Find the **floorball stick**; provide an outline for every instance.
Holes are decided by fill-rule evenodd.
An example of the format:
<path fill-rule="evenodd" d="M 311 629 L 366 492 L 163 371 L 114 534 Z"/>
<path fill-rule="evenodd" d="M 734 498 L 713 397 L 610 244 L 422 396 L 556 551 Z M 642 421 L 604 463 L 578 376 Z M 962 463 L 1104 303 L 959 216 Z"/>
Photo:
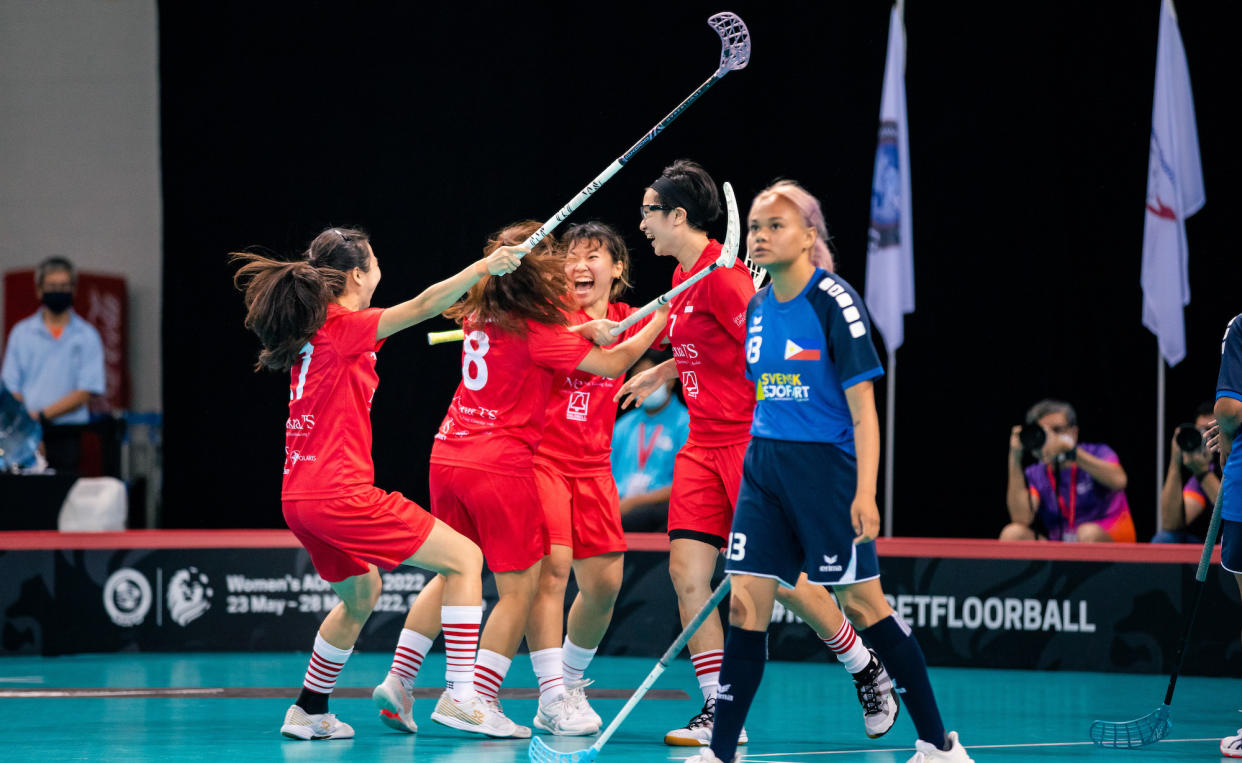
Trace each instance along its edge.
<path fill-rule="evenodd" d="M 749 32 L 741 18 L 730 12 L 721 12 L 710 17 L 707 22 L 720 37 L 722 46 L 718 68 L 711 76 L 670 113 L 585 187 L 559 211 L 542 225 L 522 244 L 523 248 L 532 249 L 557 226 L 571 215 L 574 210 L 613 176 L 639 151 L 668 126 L 712 86 L 730 72 L 744 68 L 750 61 L 751 44 Z"/>
<path fill-rule="evenodd" d="M 727 575 L 712 595 L 673 643 L 660 658 L 657 664 L 635 691 L 626 704 L 591 747 L 573 752 L 559 752 L 551 748 L 538 736 L 532 737 L 529 749 L 529 760 L 535 763 L 586 763 L 594 760 L 613 734 L 667 667 L 677 656 L 709 615 L 714 614 L 717 607 L 729 590 L 732 578 Z"/>
<path fill-rule="evenodd" d="M 1202 595 L 1216 537 L 1221 523 L 1220 501 L 1214 507 L 1199 565 L 1196 571 L 1196 590 L 1192 606 L 1187 617 L 1163 704 L 1147 715 L 1133 720 L 1118 722 L 1098 720 L 1092 722 L 1089 731 L 1091 740 L 1100 746 L 1114 748 L 1139 748 L 1159 741 L 1168 735 L 1172 724 L 1170 717 L 1172 698 L 1195 617 Z"/>

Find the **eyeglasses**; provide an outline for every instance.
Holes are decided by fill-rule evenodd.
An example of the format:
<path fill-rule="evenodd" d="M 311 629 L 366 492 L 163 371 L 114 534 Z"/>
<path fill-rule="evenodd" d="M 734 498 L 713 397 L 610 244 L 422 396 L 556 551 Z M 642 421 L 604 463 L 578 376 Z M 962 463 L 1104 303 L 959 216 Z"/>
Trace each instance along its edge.
<path fill-rule="evenodd" d="M 644 204 L 640 206 L 640 215 L 642 219 L 646 219 L 651 212 L 659 211 L 670 212 L 677 208 L 674 207 L 656 204 Z"/>

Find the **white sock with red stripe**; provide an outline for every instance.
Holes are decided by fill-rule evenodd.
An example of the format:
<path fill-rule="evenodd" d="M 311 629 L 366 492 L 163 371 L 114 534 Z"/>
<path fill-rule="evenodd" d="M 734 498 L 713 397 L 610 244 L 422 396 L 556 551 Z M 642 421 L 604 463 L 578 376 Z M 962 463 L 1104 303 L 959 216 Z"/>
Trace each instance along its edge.
<path fill-rule="evenodd" d="M 331 645 L 317 633 L 312 654 L 304 680 L 304 687 L 309 691 L 329 696 L 334 689 L 337 678 L 352 652 L 352 648 L 343 650 Z"/>
<path fill-rule="evenodd" d="M 412 688 L 414 684 L 424 658 L 433 643 L 431 639 L 416 631 L 403 627 L 394 655 L 394 659 L 389 672 L 399 678 L 408 690 Z"/>
<path fill-rule="evenodd" d="M 533 669 L 538 681 L 540 690 L 540 703 L 547 704 L 553 702 L 565 695 L 562 670 L 562 648 L 549 648 L 529 653 Z"/>
<path fill-rule="evenodd" d="M 704 697 L 705 701 L 715 696 L 719 681 L 719 675 L 724 654 L 723 649 L 717 649 L 690 655 L 694 666 L 699 685 Z"/>
<path fill-rule="evenodd" d="M 837 657 L 851 674 L 857 673 L 867 667 L 871 658 L 870 653 L 861 640 L 848 620 L 843 620 L 842 626 L 832 638 L 828 639 L 820 635 L 825 644 Z"/>
<path fill-rule="evenodd" d="M 478 695 L 485 699 L 495 701 L 498 696 L 499 689 L 511 664 L 511 659 L 489 650 L 479 649 L 474 668 L 474 688 Z"/>
<path fill-rule="evenodd" d="M 582 679 L 586 670 L 596 653 L 597 648 L 587 649 L 575 645 L 566 635 L 562 648 L 562 672 L 565 681 L 577 681 Z"/>
<path fill-rule="evenodd" d="M 474 693 L 474 667 L 482 610 L 481 606 L 441 606 L 441 621 L 446 647 L 446 685 L 450 691 L 452 698 L 459 701 L 468 700 Z"/>

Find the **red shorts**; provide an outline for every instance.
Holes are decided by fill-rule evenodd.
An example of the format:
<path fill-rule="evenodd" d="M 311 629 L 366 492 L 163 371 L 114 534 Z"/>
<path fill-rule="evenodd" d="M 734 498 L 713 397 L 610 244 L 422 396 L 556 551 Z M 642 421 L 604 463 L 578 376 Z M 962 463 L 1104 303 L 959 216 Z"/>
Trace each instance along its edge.
<path fill-rule="evenodd" d="M 533 477 L 496 474 L 482 469 L 431 463 L 429 473 L 429 480 L 432 514 L 480 546 L 490 571 L 503 572 L 528 569 L 550 552 L 548 529 Z"/>
<path fill-rule="evenodd" d="M 676 455 L 668 516 L 668 529 L 671 537 L 676 537 L 676 530 L 715 536 L 723 541 L 729 535 L 735 506 L 741 482 L 744 457 L 748 441 L 739 444 L 717 447 L 704 447 L 687 442 Z"/>
<path fill-rule="evenodd" d="M 337 582 L 368 572 L 370 563 L 386 569 L 392 569 L 407 560 L 420 548 L 435 526 L 435 519 L 424 509 L 397 492 L 391 494 L 374 487 L 344 498 L 283 500 L 283 514 L 288 526 L 309 553 L 314 567 L 323 579 L 329 582 Z"/>
<path fill-rule="evenodd" d="M 611 473 L 587 476 L 566 476 L 549 463 L 536 460 L 534 467 L 534 477 L 548 525 L 550 543 L 573 548 L 573 558 L 580 559 L 613 552 L 624 552 L 626 548 L 621 522 L 618 491 Z"/>

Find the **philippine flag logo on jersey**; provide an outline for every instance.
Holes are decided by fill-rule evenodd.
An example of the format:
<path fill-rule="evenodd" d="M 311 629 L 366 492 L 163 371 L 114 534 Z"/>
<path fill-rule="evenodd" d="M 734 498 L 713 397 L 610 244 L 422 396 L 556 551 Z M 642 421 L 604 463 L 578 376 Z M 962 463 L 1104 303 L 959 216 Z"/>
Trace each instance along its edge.
<path fill-rule="evenodd" d="M 785 360 L 796 360 L 817 361 L 821 359 L 821 342 L 816 339 L 795 337 L 786 341 L 784 355 Z"/>

